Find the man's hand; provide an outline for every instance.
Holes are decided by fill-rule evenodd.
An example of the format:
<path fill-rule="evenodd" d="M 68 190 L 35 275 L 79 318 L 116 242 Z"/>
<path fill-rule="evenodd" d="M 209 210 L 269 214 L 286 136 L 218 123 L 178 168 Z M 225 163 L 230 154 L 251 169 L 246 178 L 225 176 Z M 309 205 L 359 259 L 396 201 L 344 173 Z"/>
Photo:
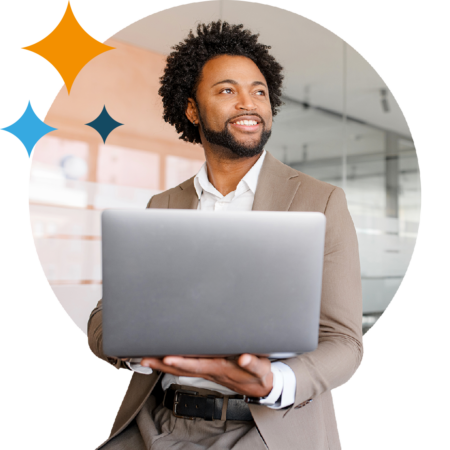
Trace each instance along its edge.
<path fill-rule="evenodd" d="M 273 385 L 273 375 L 271 371 L 271 363 L 267 358 L 259 357 L 248 354 L 243 354 L 236 360 L 230 360 L 223 358 L 195 358 L 175 356 L 166 356 L 162 360 L 155 358 L 146 357 L 141 360 L 141 365 L 147 367 L 177 376 L 192 377 L 200 377 L 215 382 L 232 390 L 240 394 L 253 397 L 265 397 L 271 392 Z"/>

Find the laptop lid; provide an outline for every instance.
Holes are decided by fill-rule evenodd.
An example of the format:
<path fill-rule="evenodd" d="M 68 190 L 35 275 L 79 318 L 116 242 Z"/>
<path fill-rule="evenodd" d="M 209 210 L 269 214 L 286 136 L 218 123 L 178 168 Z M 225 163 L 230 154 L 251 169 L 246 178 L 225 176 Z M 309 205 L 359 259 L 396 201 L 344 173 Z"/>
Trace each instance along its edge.
<path fill-rule="evenodd" d="M 131 357 L 181 355 L 212 355 L 220 356 L 247 353 L 280 357 L 314 350 L 318 342 L 319 319 L 325 232 L 325 215 L 313 212 L 209 212 L 192 210 L 147 209 L 143 210 L 106 210 L 102 214 L 103 328 L 103 345 L 105 354 L 118 357 Z"/>

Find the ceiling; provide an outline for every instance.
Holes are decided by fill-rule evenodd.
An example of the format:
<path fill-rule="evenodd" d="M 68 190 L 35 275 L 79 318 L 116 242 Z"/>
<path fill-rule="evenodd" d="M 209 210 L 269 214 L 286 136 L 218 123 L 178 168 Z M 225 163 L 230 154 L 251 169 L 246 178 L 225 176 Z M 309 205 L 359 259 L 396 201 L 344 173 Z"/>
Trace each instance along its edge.
<path fill-rule="evenodd" d="M 190 30 L 196 27 L 198 23 L 207 22 L 221 18 L 231 23 L 243 23 L 245 27 L 260 34 L 259 41 L 272 47 L 271 52 L 283 66 L 285 71 L 284 95 L 290 98 L 308 102 L 312 105 L 343 113 L 344 59 L 344 51 L 346 55 L 346 90 L 347 114 L 382 129 L 392 130 L 410 139 L 408 126 L 393 96 L 388 91 L 389 112 L 383 112 L 380 90 L 387 88 L 383 81 L 365 59 L 338 37 L 323 27 L 299 15 L 274 7 L 243 1 L 234 1 L 226 0 L 194 3 L 169 9 L 142 19 L 116 34 L 114 38 L 130 44 L 164 54 L 170 53 L 171 47 L 184 39 Z"/>
<path fill-rule="evenodd" d="M 449 128 L 450 118 L 450 0 L 435 0 L 428 2 L 421 0 L 382 0 L 375 2 L 371 0 L 349 0 L 345 2 L 325 0 L 309 0 L 303 1 L 285 1 L 282 7 L 298 13 L 317 21 L 337 33 L 356 49 L 379 71 L 383 85 L 387 90 L 391 111 L 396 117 L 395 128 L 420 140 L 450 138 Z M 278 2 L 269 0 L 264 3 L 276 4 Z"/>

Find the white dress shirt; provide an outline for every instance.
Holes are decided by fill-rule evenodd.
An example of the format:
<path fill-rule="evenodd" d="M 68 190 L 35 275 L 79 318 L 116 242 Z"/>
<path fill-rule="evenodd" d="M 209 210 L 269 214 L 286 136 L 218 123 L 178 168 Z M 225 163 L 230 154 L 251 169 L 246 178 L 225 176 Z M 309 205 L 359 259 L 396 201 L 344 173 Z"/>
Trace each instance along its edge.
<path fill-rule="evenodd" d="M 206 162 L 202 167 L 194 179 L 194 185 L 199 200 L 198 205 L 198 210 L 205 211 L 251 211 L 252 208 L 260 171 L 266 154 L 265 149 L 260 157 L 239 183 L 236 190 L 224 196 L 210 183 L 207 174 Z M 279 409 L 291 405 L 295 401 L 296 380 L 295 375 L 291 368 L 282 362 L 271 362 L 271 369 L 273 376 L 273 389 L 262 402 L 272 409 Z M 180 377 L 165 373 L 162 380 L 162 387 L 165 391 L 171 384 L 185 385 L 218 391 L 225 395 L 233 395 L 237 393 L 219 384 L 201 378 L 189 377 Z M 141 358 L 134 358 L 127 364 L 134 371 L 146 374 L 152 373 L 152 369 L 144 367 L 139 364 Z"/>

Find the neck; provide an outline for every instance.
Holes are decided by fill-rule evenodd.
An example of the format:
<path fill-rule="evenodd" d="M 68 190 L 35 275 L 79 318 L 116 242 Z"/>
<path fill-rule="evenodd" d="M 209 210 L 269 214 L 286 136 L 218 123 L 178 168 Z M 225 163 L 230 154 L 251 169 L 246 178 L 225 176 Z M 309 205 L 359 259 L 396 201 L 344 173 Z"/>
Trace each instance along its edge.
<path fill-rule="evenodd" d="M 224 196 L 233 191 L 236 190 L 237 186 L 241 180 L 261 156 L 261 153 L 252 157 L 246 158 L 227 158 L 222 152 L 215 152 L 205 146 L 205 154 L 208 178 L 212 185 Z"/>

